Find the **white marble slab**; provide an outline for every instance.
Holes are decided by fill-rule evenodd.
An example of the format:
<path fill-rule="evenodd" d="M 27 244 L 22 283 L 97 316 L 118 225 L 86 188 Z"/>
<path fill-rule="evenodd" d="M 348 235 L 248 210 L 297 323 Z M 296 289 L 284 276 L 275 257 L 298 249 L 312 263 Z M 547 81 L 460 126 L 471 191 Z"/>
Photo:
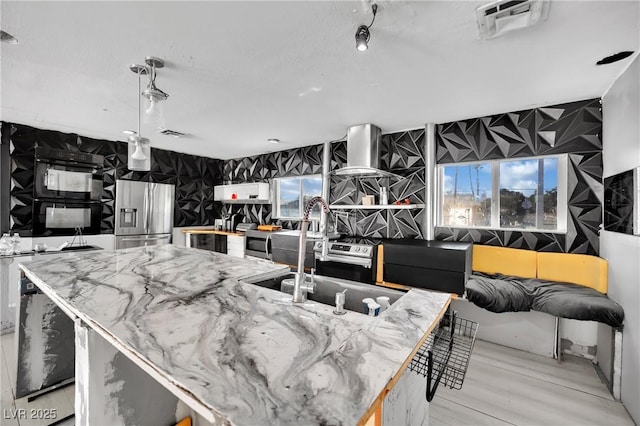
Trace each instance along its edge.
<path fill-rule="evenodd" d="M 266 277 L 286 272 L 287 268 L 268 263 L 236 258 L 208 251 L 166 245 L 105 252 L 87 253 L 34 261 L 22 266 L 30 279 L 67 310 L 92 326 L 107 331 L 112 342 L 137 354 L 135 362 L 142 363 L 186 391 L 214 416 L 237 425 L 272 424 L 356 424 L 407 359 L 449 301 L 449 294 L 412 290 L 377 318 L 351 313 L 341 316 L 332 315 L 332 307 L 311 302 L 301 305 L 286 304 L 284 294 L 238 281 L 258 275 Z"/>

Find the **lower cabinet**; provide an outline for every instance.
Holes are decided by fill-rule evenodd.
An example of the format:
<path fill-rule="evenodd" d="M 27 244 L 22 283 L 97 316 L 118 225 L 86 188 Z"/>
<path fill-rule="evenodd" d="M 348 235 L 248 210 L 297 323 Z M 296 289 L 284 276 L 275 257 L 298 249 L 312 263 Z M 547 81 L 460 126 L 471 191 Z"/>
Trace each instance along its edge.
<path fill-rule="evenodd" d="M 196 248 L 224 253 L 227 254 L 227 236 L 219 234 L 190 234 L 190 246 Z"/>
<path fill-rule="evenodd" d="M 397 239 L 385 241 L 383 245 L 384 251 L 383 280 L 387 282 L 463 295 L 465 291 L 467 281 L 472 269 L 472 244 L 465 242 L 453 242 Z"/>
<path fill-rule="evenodd" d="M 243 258 L 244 257 L 245 237 L 242 235 L 228 235 L 227 238 L 227 255 Z"/>
<path fill-rule="evenodd" d="M 230 255 L 231 256 L 243 258 L 245 249 L 244 248 L 244 235 L 211 234 L 188 234 L 190 239 L 190 247 L 219 252 Z"/>

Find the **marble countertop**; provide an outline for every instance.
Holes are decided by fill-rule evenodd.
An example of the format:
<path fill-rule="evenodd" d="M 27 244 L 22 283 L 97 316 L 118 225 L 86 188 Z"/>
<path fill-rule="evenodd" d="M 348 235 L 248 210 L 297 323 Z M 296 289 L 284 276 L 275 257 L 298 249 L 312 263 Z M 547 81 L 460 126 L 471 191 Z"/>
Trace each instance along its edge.
<path fill-rule="evenodd" d="M 109 338 L 136 354 L 137 362 L 147 363 L 165 379 L 188 392 L 200 406 L 198 411 L 217 421 L 238 425 L 273 424 L 357 424 L 378 399 L 391 379 L 399 375 L 423 338 L 449 303 L 451 295 L 414 289 L 399 299 L 393 306 L 377 318 L 350 312 L 342 316 L 332 315 L 332 307 L 313 302 L 291 305 L 284 294 L 241 281 L 254 281 L 284 274 L 288 268 L 265 262 L 236 258 L 219 253 L 170 245 L 163 245 L 113 251 L 79 253 L 57 258 L 55 263 L 43 258 L 21 266 L 29 278 L 67 312 L 78 317 L 94 328 L 108 331 Z"/>

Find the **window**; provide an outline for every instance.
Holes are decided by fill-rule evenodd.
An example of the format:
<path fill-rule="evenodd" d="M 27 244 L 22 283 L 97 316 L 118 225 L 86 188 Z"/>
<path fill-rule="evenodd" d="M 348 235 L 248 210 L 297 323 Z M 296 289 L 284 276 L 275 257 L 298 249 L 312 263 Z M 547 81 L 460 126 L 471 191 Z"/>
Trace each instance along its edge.
<path fill-rule="evenodd" d="M 470 165 L 455 165 L 442 167 L 444 179 L 443 180 L 442 225 L 449 226 L 476 227 L 487 227 L 491 225 L 491 218 L 492 168 L 490 163 L 479 163 Z"/>
<path fill-rule="evenodd" d="M 307 176 L 280 178 L 274 179 L 276 193 L 274 210 L 276 218 L 285 219 L 302 219 L 305 204 L 313 197 L 321 195 L 322 189 L 322 179 L 321 175 L 311 175 Z M 317 204 L 312 211 L 310 217 L 316 219 L 320 219 L 320 208 Z"/>
<path fill-rule="evenodd" d="M 440 183 L 440 213 L 438 222 L 440 226 L 551 231 L 562 232 L 566 230 L 567 198 L 567 155 L 558 156 L 447 165 L 438 166 Z"/>

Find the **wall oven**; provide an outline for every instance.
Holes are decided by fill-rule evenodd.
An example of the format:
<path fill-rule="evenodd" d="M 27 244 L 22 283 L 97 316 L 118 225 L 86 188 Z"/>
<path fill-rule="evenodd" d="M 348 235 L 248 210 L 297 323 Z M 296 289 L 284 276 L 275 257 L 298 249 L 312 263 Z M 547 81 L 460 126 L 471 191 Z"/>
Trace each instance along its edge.
<path fill-rule="evenodd" d="M 101 201 L 103 182 L 103 169 L 104 157 L 87 153 L 36 147 L 33 213 L 33 236 L 74 235 L 77 231 L 86 234 L 99 234 L 102 211 Z"/>
<path fill-rule="evenodd" d="M 33 203 L 33 235 L 36 236 L 74 235 L 79 229 L 82 234 L 99 234 L 102 210 L 102 204 L 99 202 L 78 202 L 66 200 L 51 200 L 35 199 Z"/>
<path fill-rule="evenodd" d="M 271 259 L 271 240 L 272 232 L 253 230 L 245 230 L 245 255 L 266 259 Z"/>
<path fill-rule="evenodd" d="M 101 155 L 37 147 L 36 154 L 34 191 L 35 198 L 63 199 L 87 201 L 100 201 L 102 193 L 103 181 L 103 167 L 104 159 Z"/>

